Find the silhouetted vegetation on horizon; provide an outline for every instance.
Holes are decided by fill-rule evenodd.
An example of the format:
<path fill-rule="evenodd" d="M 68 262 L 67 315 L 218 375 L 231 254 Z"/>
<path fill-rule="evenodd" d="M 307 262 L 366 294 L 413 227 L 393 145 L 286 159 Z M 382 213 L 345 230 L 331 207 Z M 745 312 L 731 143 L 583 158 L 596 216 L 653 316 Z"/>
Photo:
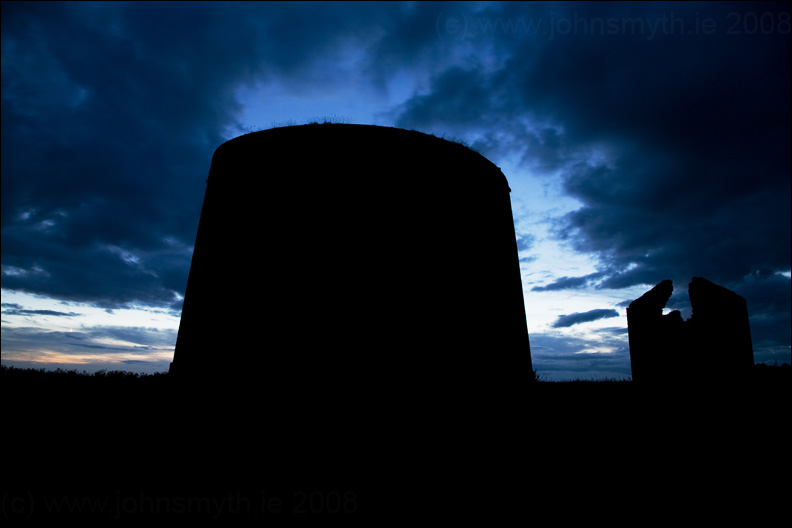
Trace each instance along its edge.
<path fill-rule="evenodd" d="M 75 369 L 69 369 L 21 368 L 2 365 L 0 369 L 0 374 L 4 383 L 13 381 L 30 382 L 46 381 L 56 383 L 72 381 L 79 383 L 106 384 L 149 384 L 153 382 L 163 382 L 169 377 L 166 372 L 148 374 L 121 370 L 100 370 L 92 373 L 85 371 L 79 371 Z"/>
<path fill-rule="evenodd" d="M 23 381 L 38 382 L 42 381 L 53 382 L 61 382 L 71 380 L 82 382 L 100 384 L 148 384 L 159 383 L 164 384 L 173 377 L 168 372 L 144 373 L 139 373 L 121 370 L 109 370 L 105 369 L 94 372 L 80 371 L 73 369 L 20 368 L 2 365 L 0 369 L 0 374 L 4 382 Z M 757 363 L 752 370 L 751 380 L 758 382 L 776 382 L 787 383 L 792 382 L 792 365 L 787 363 L 770 365 L 763 363 Z M 629 385 L 634 382 L 629 378 L 620 379 L 616 378 L 593 379 L 579 378 L 564 380 L 550 380 L 543 378 L 540 373 L 533 371 L 533 379 L 527 378 L 527 386 L 537 382 L 541 384 L 587 386 L 616 385 Z"/>

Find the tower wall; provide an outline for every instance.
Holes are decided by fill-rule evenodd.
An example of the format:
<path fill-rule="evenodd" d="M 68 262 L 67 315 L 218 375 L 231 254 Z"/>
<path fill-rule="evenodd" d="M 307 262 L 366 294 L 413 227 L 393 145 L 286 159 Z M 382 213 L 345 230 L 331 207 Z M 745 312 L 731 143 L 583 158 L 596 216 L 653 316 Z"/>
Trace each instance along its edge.
<path fill-rule="evenodd" d="M 512 399 L 533 375 L 508 183 L 498 167 L 464 146 L 421 133 L 385 127 L 332 124 L 278 128 L 241 136 L 218 147 L 212 159 L 171 371 L 175 375 L 208 383 L 252 384 L 266 394 L 299 399 L 324 394 L 348 394 L 427 401 L 464 395 L 477 402 Z"/>

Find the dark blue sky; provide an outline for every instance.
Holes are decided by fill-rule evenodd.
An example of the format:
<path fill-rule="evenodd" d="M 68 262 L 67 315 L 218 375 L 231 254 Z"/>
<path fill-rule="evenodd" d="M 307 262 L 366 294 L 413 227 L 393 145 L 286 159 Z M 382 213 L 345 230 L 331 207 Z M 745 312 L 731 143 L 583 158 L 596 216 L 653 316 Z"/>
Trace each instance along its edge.
<path fill-rule="evenodd" d="M 211 154 L 222 142 L 248 131 L 324 119 L 410 128 L 466 142 L 502 168 L 510 182 L 534 365 L 547 379 L 629 376 L 624 304 L 666 278 L 677 287 L 669 305 L 688 315 L 686 285 L 695 274 L 727 287 L 747 298 L 756 360 L 790 362 L 790 16 L 788 4 L 766 3 L 290 3 L 2 3 L 2 358 L 4 364 L 164 370 L 170 361 Z M 465 248 L 454 248 L 449 260 L 465 259 Z"/>

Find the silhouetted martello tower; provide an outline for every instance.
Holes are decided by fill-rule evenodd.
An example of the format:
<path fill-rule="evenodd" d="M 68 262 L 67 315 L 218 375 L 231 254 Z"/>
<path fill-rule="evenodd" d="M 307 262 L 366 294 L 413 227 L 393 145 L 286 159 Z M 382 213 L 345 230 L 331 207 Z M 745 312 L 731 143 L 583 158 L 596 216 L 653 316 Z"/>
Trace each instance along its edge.
<path fill-rule="evenodd" d="M 326 124 L 276 128 L 239 137 L 220 146 L 214 154 L 205 195 L 171 373 L 184 378 L 250 384 L 280 397 L 313 398 L 327 394 L 396 395 L 401 399 L 468 395 L 479 403 L 512 397 L 532 379 L 532 367 L 508 183 L 499 168 L 477 153 L 461 145 L 418 132 L 375 126 Z"/>

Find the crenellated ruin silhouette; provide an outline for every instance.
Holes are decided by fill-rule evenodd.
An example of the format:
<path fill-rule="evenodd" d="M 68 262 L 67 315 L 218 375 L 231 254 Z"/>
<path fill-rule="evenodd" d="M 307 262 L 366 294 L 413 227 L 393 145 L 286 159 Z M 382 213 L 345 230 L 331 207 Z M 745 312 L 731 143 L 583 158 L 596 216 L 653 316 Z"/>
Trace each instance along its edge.
<path fill-rule="evenodd" d="M 664 280 L 627 307 L 630 355 L 633 381 L 644 384 L 653 384 L 683 382 L 705 386 L 714 383 L 726 383 L 744 380 L 749 376 L 754 363 L 746 299 L 729 290 L 700 277 L 694 277 L 689 285 L 689 294 L 692 310 L 692 317 L 684 321 L 678 309 L 664 315 L 662 312 L 673 291 L 672 280 Z"/>

